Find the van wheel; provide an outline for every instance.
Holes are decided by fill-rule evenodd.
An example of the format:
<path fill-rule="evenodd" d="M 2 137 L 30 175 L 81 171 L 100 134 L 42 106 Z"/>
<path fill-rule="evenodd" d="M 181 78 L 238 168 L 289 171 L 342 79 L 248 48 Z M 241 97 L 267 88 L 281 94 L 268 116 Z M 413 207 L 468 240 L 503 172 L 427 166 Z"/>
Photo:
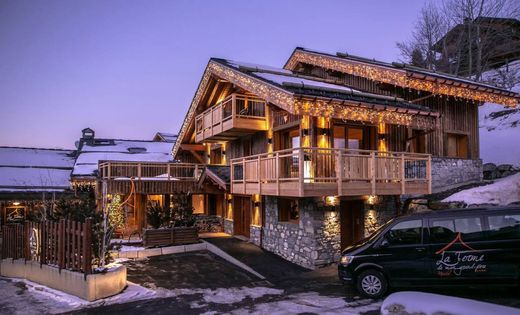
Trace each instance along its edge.
<path fill-rule="evenodd" d="M 376 270 L 370 270 L 362 271 L 357 278 L 357 288 L 358 292 L 366 297 L 376 299 L 382 297 L 386 293 L 388 288 L 388 284 L 386 279 L 384 275 L 380 272 Z"/>

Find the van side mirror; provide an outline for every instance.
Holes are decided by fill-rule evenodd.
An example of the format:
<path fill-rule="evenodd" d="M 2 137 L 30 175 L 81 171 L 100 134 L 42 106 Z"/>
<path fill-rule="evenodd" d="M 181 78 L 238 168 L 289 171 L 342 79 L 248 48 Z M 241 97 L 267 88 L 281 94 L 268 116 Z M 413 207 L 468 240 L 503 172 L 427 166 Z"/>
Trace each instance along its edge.
<path fill-rule="evenodd" d="M 380 244 L 380 248 L 385 248 L 389 246 L 390 245 L 389 241 L 385 238 L 384 237 Z"/>

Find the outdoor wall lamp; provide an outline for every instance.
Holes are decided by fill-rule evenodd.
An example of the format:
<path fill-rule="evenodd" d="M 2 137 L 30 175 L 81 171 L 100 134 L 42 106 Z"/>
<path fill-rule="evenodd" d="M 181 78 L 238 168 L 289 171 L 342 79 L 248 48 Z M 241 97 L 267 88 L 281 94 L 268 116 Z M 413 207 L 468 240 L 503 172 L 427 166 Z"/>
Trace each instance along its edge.
<path fill-rule="evenodd" d="M 378 139 L 381 140 L 385 140 L 387 135 L 384 133 L 380 134 L 378 134 Z"/>
<path fill-rule="evenodd" d="M 254 203 L 254 207 L 259 207 L 260 206 L 260 202 L 259 201 L 255 201 Z"/>
<path fill-rule="evenodd" d="M 322 128 L 321 130 L 321 134 L 324 136 L 329 136 L 330 132 L 330 130 L 326 128 Z"/>
<path fill-rule="evenodd" d="M 222 150 L 222 155 L 226 155 L 226 151 L 224 150 Z"/>
<path fill-rule="evenodd" d="M 309 129 L 308 128 L 304 128 L 302 131 L 303 136 L 308 136 L 309 134 Z"/>
<path fill-rule="evenodd" d="M 268 138 L 267 141 L 268 144 L 272 144 L 272 138 Z"/>

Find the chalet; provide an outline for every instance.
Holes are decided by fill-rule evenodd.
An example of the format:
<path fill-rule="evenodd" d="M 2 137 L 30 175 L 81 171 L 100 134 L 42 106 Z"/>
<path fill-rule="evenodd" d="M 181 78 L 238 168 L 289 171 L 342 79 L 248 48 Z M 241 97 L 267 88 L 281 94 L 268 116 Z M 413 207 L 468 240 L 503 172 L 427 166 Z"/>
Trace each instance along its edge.
<path fill-rule="evenodd" d="M 515 107 L 520 99 L 519 95 L 496 87 L 395 63 L 387 63 L 340 53 L 329 54 L 296 47 L 283 69 L 213 58 L 209 61 L 172 150 L 173 158 L 181 163 L 119 163 L 108 161 L 99 165 L 98 179 L 105 194 L 136 192 L 170 194 L 189 191 L 196 195 L 193 202 L 205 212 L 221 218 L 226 233 L 242 236 L 265 249 L 303 266 L 310 268 L 336 261 L 341 249 L 359 240 L 399 212 L 401 200 L 408 196 L 418 196 L 481 180 L 482 163 L 479 157 L 478 124 L 478 106 L 485 101 Z"/>
<path fill-rule="evenodd" d="M 138 166 L 145 162 L 149 167 L 155 163 L 173 163 L 171 152 L 173 145 L 166 134 L 158 133 L 153 140 L 129 140 L 96 138 L 95 133 L 91 128 L 82 129 L 82 136 L 78 142 L 76 156 L 70 178 L 72 187 L 76 189 L 90 188 L 101 189 L 97 184 L 98 178 L 98 165 L 101 170 L 108 166 L 118 168 L 133 163 Z M 141 229 L 146 226 L 145 212 L 147 205 L 155 205 L 164 206 L 168 201 L 168 195 L 154 189 L 153 193 L 139 191 L 133 195 L 131 206 L 125 207 L 128 233 Z M 115 186 L 123 187 L 127 184 L 125 180 L 115 180 Z M 146 176 L 146 170 L 141 173 L 134 174 L 137 179 L 141 179 Z M 129 195 L 128 191 L 121 195 Z M 111 161 L 110 164 L 104 161 Z"/>
<path fill-rule="evenodd" d="M 437 70 L 452 73 L 456 71 L 460 74 L 468 76 L 474 75 L 478 70 L 479 54 L 477 48 L 481 47 L 482 55 L 480 60 L 482 68 L 480 71 L 485 71 L 489 69 L 495 69 L 514 61 L 520 59 L 520 20 L 513 18 L 504 18 L 480 16 L 472 20 L 467 18 L 463 23 L 456 25 L 447 32 L 433 47 L 436 52 L 443 55 L 448 62 L 439 65 Z"/>
<path fill-rule="evenodd" d="M 74 151 L 68 150 L 11 147 L 0 147 L 0 226 L 7 223 L 21 222 L 31 215 L 42 215 L 51 206 L 52 201 L 65 195 L 72 195 L 69 182 L 74 163 Z"/>

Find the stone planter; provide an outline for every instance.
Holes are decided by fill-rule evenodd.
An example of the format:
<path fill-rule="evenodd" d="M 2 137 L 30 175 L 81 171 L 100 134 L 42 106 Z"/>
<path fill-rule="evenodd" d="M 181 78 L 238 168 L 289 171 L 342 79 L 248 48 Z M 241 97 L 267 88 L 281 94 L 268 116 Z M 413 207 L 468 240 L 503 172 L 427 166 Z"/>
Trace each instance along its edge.
<path fill-rule="evenodd" d="M 117 294 L 124 290 L 127 284 L 126 279 L 127 271 L 124 265 L 118 266 L 104 273 L 98 273 L 86 275 L 82 273 L 65 270 L 61 270 L 55 267 L 46 265 L 42 265 L 38 262 L 21 259 L 16 260 L 10 259 L 5 259 L 0 261 L 0 274 L 5 277 L 18 278 L 26 279 L 57 290 L 73 295 L 88 301 L 92 301 L 112 296 Z"/>
<path fill-rule="evenodd" d="M 145 229 L 143 236 L 143 243 L 144 247 L 152 247 L 174 245 L 179 245 L 196 243 L 199 241 L 197 227 L 175 227 L 173 228 Z"/>

